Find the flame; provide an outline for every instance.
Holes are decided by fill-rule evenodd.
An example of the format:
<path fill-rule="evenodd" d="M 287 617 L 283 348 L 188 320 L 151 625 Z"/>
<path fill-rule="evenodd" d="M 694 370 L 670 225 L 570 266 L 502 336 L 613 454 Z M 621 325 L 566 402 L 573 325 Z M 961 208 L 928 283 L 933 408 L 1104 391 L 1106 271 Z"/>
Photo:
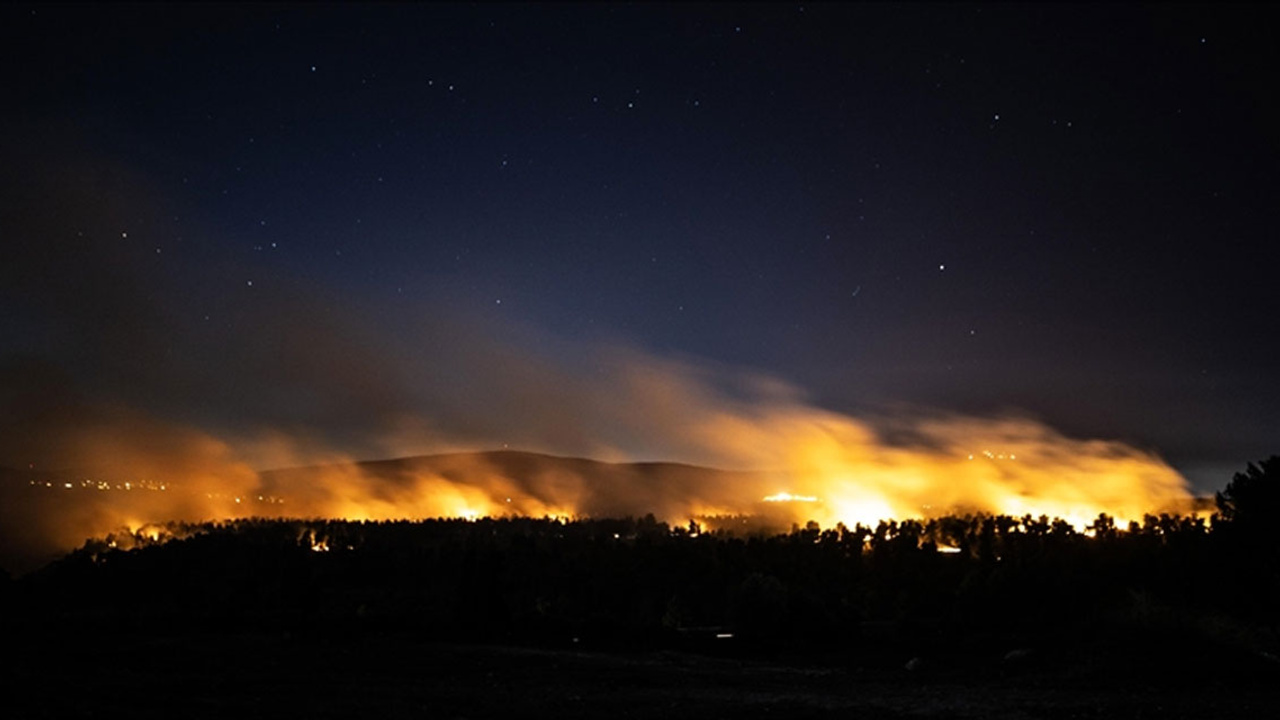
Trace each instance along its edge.
<path fill-rule="evenodd" d="M 46 477 L 28 483 L 34 509 L 12 504 L 4 512 L 23 521 L 10 523 L 67 549 L 126 524 L 133 528 L 174 520 L 199 521 L 247 517 L 336 518 L 361 521 L 522 516 L 555 518 L 641 516 L 649 513 L 675 526 L 694 520 L 703 529 L 733 526 L 723 518 L 761 516 L 783 523 L 815 521 L 825 527 L 975 512 L 1058 517 L 1083 530 L 1104 512 L 1122 526 L 1149 513 L 1188 511 L 1191 498 L 1184 479 L 1155 455 L 1116 441 L 1070 438 L 1035 420 L 1021 417 L 976 418 L 953 414 L 900 411 L 858 418 L 815 407 L 778 382 L 752 377 L 729 392 L 702 368 L 627 355 L 607 376 L 611 404 L 584 406 L 582 423 L 599 432 L 595 455 L 630 461 L 643 454 L 621 448 L 642 442 L 660 457 L 732 470 L 715 471 L 683 465 L 602 463 L 545 456 L 457 454 L 399 463 L 365 463 L 280 433 L 247 442 L 130 413 L 72 436 L 59 451 L 69 466 L 117 469 L 76 483 Z M 302 468 L 274 473 L 252 471 L 249 456 L 260 466 Z"/>
<path fill-rule="evenodd" d="M 871 423 L 809 409 L 789 408 L 779 415 L 710 417 L 694 430 L 706 438 L 707 447 L 736 453 L 741 471 L 715 471 L 676 466 L 613 465 L 539 456 L 453 455 L 392 467 L 341 462 L 307 470 L 305 477 L 265 491 L 287 497 L 290 514 L 365 520 L 522 516 L 558 518 L 654 514 L 673 525 L 734 516 L 767 515 L 785 522 L 815 521 L 826 527 L 974 512 L 1061 518 L 1083 531 L 1102 512 L 1124 525 L 1149 513 L 1184 510 L 1191 500 L 1182 477 L 1156 457 L 1118 442 L 1070 439 L 1040 423 L 1024 419 L 984 419 L 958 416 L 932 417 L 907 424 L 906 439 L 888 443 Z"/>
<path fill-rule="evenodd" d="M 787 501 L 799 513 L 824 525 L 872 524 L 880 520 L 975 512 L 1021 516 L 1028 514 L 1061 518 L 1082 529 L 1103 512 L 1124 523 L 1149 513 L 1184 508 L 1190 500 L 1183 477 L 1158 458 L 1119 442 L 1071 439 L 1038 422 L 1022 418 L 985 419 L 952 415 L 910 419 L 896 418 L 879 428 L 865 421 L 801 406 L 786 406 L 760 416 L 724 415 L 707 418 L 696 430 L 710 442 L 733 450 L 749 464 L 777 469 L 791 482 L 790 490 L 764 498 L 769 501 Z M 893 443 L 881 436 L 895 433 L 907 438 Z"/>
<path fill-rule="evenodd" d="M 794 495 L 788 492 L 781 492 L 762 498 L 766 502 L 815 502 L 819 499 L 815 496 Z"/>

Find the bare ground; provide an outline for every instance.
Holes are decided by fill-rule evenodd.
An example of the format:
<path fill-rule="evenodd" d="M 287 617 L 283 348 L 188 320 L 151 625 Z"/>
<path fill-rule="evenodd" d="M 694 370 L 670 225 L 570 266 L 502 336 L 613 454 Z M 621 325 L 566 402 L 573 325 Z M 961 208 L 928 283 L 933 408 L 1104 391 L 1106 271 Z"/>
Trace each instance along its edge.
<path fill-rule="evenodd" d="M 1280 704 L 1280 672 L 1267 657 L 1248 663 L 1248 672 L 1169 673 L 1133 665 L 1152 659 L 1074 652 L 1038 661 L 1034 652 L 1016 660 L 990 655 L 919 660 L 906 669 L 911 657 L 891 650 L 822 659 L 750 656 L 739 652 L 612 652 L 429 643 L 381 632 L 319 638 L 277 633 L 197 633 L 136 635 L 105 631 L 91 634 L 24 633 L 4 651 L 10 661 L 0 713 L 5 718 L 375 718 L 709 718 L 732 717 L 839 718 L 1248 718 L 1270 716 Z"/>

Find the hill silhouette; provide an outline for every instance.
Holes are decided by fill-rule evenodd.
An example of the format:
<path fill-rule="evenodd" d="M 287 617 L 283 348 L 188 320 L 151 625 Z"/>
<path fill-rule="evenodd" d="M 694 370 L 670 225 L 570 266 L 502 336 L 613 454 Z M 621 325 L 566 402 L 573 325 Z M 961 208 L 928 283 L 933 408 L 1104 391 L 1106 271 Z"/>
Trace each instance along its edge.
<path fill-rule="evenodd" d="M 464 485 L 482 485 L 489 479 L 500 479 L 513 489 L 553 505 L 555 492 L 574 496 L 576 514 L 597 517 L 613 517 L 636 513 L 638 506 L 660 515 L 664 506 L 686 503 L 699 497 L 742 504 L 743 498 L 757 499 L 777 490 L 780 481 L 775 473 L 735 471 L 671 462 L 611 462 L 522 451 L 492 451 L 438 454 L 352 463 L 353 467 L 363 475 L 393 486 L 403 486 L 426 474 Z M 260 474 L 265 488 L 288 495 L 345 466 L 315 465 L 265 471 Z"/>

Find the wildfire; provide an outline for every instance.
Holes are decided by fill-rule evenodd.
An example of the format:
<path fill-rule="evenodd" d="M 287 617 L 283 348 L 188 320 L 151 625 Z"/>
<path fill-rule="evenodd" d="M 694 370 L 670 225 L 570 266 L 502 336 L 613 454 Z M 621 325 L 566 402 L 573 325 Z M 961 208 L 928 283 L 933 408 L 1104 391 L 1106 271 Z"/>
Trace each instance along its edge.
<path fill-rule="evenodd" d="M 1037 422 L 1020 419 L 935 418 L 892 429 L 908 438 L 906 442 L 886 443 L 872 426 L 844 416 L 799 408 L 750 423 L 720 417 L 707 424 L 705 432 L 754 464 L 770 466 L 790 480 L 791 489 L 763 497 L 767 503 L 787 507 L 798 521 L 815 520 L 824 526 L 874 524 L 881 520 L 927 517 L 974 511 L 1015 516 L 1042 515 L 1064 519 L 1082 531 L 1102 512 L 1122 523 L 1140 519 L 1147 513 L 1186 511 L 1191 498 L 1180 475 L 1156 457 L 1118 442 L 1070 439 Z"/>
<path fill-rule="evenodd" d="M 328 518 L 362 521 L 503 517 L 595 518 L 651 515 L 674 526 L 713 518 L 715 527 L 743 526 L 730 518 L 764 518 L 758 525 L 775 528 L 813 521 L 824 527 L 972 513 L 1061 518 L 1083 531 L 1102 513 L 1121 526 L 1150 514 L 1188 512 L 1191 500 L 1184 479 L 1158 457 L 1119 442 L 1070 438 L 1033 419 L 902 413 L 861 419 L 813 407 L 778 385 L 759 381 L 737 395 L 726 394 L 699 369 L 641 359 L 610 374 L 617 415 L 603 414 L 590 430 L 606 437 L 634 438 L 652 452 L 695 465 L 660 463 L 613 463 L 519 452 L 461 453 L 367 463 L 298 448 L 289 437 L 233 444 L 193 428 L 178 428 L 136 417 L 68 443 L 64 457 L 68 467 L 111 468 L 115 473 L 68 478 L 45 474 L 30 479 L 30 495 L 55 496 L 75 511 L 45 512 L 37 529 L 67 550 L 134 517 L 143 522 L 228 520 L 249 517 Z M 256 464 L 294 469 L 259 473 L 246 459 L 253 455 Z M 627 454 L 602 443 L 601 451 L 625 461 Z M 38 498 L 32 507 L 53 507 Z"/>
<path fill-rule="evenodd" d="M 799 502 L 812 503 L 819 502 L 817 496 L 795 495 L 785 491 L 762 498 L 766 502 L 777 502 L 781 503 L 794 502 Z"/>
<path fill-rule="evenodd" d="M 1158 457 L 1119 442 L 1066 437 L 1040 422 L 1024 418 L 980 418 L 905 409 L 857 418 L 807 404 L 802 391 L 772 377 L 620 350 L 594 356 L 599 373 L 530 377 L 536 402 L 478 403 L 498 417 L 504 437 L 514 435 L 528 449 L 558 449 L 570 455 L 607 457 L 617 463 L 511 452 L 428 455 L 384 462 L 361 462 L 305 431 L 263 430 L 227 435 L 118 406 L 104 407 L 77 422 L 31 425 L 36 449 L 21 462 L 0 456 L 0 468 L 27 466 L 20 493 L 10 485 L 0 505 L 0 562 L 35 564 L 124 527 L 256 517 L 366 521 L 524 517 L 559 519 L 653 517 L 676 528 L 696 519 L 699 531 L 769 532 L 814 522 L 825 528 L 972 513 L 1061 518 L 1083 531 L 1105 512 L 1120 528 L 1149 514 L 1189 512 L 1192 500 L 1184 480 Z M 435 429 L 445 442 L 487 448 L 495 435 L 486 421 L 462 435 L 423 416 L 390 423 L 373 456 L 398 457 L 436 450 Z M 128 534 L 121 544 L 153 541 Z M 630 463 L 641 458 L 675 461 Z M 75 471 L 35 471 L 35 466 Z"/>
<path fill-rule="evenodd" d="M 153 488 L 164 492 L 75 493 L 75 497 L 100 498 L 134 518 L 128 524 L 149 541 L 161 539 L 155 523 L 173 519 L 220 520 L 253 516 L 340 519 L 362 521 L 441 518 L 542 517 L 557 519 L 653 515 L 674 526 L 689 524 L 694 534 L 709 529 L 781 529 L 813 521 L 823 527 L 875 525 L 882 521 L 972 513 L 1061 518 L 1083 533 L 1104 512 L 1122 527 L 1148 513 L 1189 511 L 1190 507 L 1181 477 L 1159 460 L 1117 443 L 1069 440 L 1037 424 L 969 421 L 963 425 L 944 423 L 925 427 L 925 442 L 906 446 L 888 445 L 867 436 L 865 428 L 849 421 L 820 428 L 821 432 L 790 426 L 771 445 L 768 471 L 721 471 L 685 466 L 611 464 L 522 453 L 464 454 L 368 465 L 346 462 L 260 476 L 257 484 L 245 484 L 236 492 L 197 492 L 178 481 Z M 32 485 L 59 498 L 68 492 L 63 483 L 49 481 Z M 975 435 L 1002 449 L 970 453 Z M 312 537 L 306 544 L 315 552 L 328 552 L 328 543 Z M 744 525 L 732 518 L 755 518 Z"/>

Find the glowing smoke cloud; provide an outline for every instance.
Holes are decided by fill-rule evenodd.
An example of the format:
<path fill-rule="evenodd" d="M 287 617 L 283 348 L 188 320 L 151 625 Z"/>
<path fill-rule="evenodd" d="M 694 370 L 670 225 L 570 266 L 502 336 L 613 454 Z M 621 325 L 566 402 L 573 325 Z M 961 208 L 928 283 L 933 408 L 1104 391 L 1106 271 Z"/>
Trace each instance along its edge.
<path fill-rule="evenodd" d="M 1081 527 L 1103 512 L 1124 520 L 1163 510 L 1185 508 L 1189 497 L 1184 479 L 1156 457 L 1117 442 L 1070 439 L 1031 419 L 900 413 L 866 421 L 810 406 L 786 385 L 758 376 L 713 373 L 705 367 L 616 351 L 606 354 L 608 372 L 560 387 L 582 427 L 596 429 L 601 439 L 587 451 L 613 459 L 638 459 L 637 446 L 647 454 L 733 469 L 733 473 L 674 465 L 622 465 L 524 455 L 459 454 L 395 463 L 364 463 L 278 435 L 236 444 L 197 429 L 175 427 L 121 409 L 62 432 L 56 453 L 69 467 L 94 468 L 108 481 L 168 482 L 166 491 L 44 493 L 30 517 L 5 517 L 6 535 L 24 535 L 23 544 L 66 551 L 90 535 L 167 520 L 212 520 L 255 515 L 365 519 L 502 516 L 614 516 L 653 513 L 673 523 L 700 516 L 780 512 L 800 522 L 813 518 L 825 526 L 968 511 L 1059 516 Z M 241 459 L 250 452 L 261 463 L 312 467 L 260 475 Z"/>

